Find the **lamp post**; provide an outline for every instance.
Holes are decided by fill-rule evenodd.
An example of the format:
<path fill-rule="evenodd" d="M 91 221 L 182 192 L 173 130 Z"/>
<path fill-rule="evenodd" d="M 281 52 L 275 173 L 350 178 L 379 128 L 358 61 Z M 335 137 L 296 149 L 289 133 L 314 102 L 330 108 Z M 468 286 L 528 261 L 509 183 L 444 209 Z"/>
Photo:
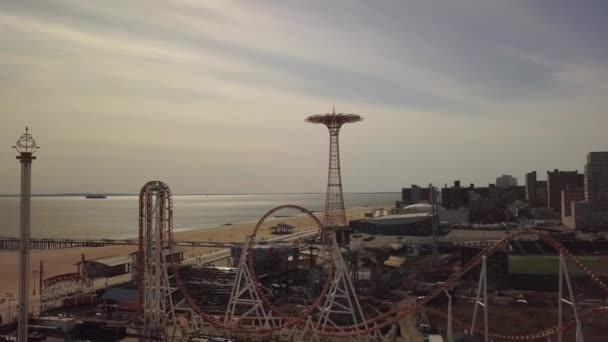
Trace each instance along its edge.
<path fill-rule="evenodd" d="M 21 167 L 21 186 L 20 209 L 20 240 L 19 263 L 19 286 L 18 301 L 19 305 L 18 328 L 18 341 L 27 341 L 28 336 L 29 296 L 29 288 L 30 264 L 30 219 L 31 215 L 30 211 L 31 203 L 31 173 L 32 161 L 37 158 L 33 154 L 37 151 L 38 147 L 26 125 L 25 134 L 24 132 L 13 147 L 19 154 L 16 158 L 20 161 Z"/>
<path fill-rule="evenodd" d="M 34 270 L 32 271 L 34 278 L 34 280 L 37 280 L 36 279 L 36 278 L 39 272 L 38 270 Z M 36 282 L 37 281 L 34 281 L 33 294 L 35 297 L 36 293 Z"/>

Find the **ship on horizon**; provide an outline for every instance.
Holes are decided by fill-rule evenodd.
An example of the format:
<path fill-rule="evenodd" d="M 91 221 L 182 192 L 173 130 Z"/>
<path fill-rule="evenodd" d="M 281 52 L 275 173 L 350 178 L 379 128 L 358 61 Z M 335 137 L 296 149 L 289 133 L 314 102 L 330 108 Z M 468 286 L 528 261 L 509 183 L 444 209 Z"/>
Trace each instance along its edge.
<path fill-rule="evenodd" d="M 89 194 L 85 196 L 85 198 L 90 199 L 103 199 L 107 198 L 107 196 L 100 194 Z"/>

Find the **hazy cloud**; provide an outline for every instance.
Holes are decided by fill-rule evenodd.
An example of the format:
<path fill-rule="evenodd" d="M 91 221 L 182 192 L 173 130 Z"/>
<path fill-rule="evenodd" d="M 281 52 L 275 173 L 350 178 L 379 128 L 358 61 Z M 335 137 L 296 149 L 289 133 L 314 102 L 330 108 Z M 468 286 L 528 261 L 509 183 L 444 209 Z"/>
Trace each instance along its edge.
<path fill-rule="evenodd" d="M 0 72 L 1 138 L 6 149 L 0 149 L 0 193 L 17 193 L 17 165 L 10 147 L 27 123 L 43 148 L 35 169 L 34 192 L 66 192 L 83 191 L 134 192 L 149 178 L 164 179 L 179 193 L 324 191 L 327 131 L 303 122 L 306 115 L 330 110 L 333 96 L 339 111 L 363 113 L 366 121 L 346 128 L 342 137 L 345 186 L 350 191 L 396 190 L 411 183 L 447 182 L 454 178 L 484 183 L 505 172 L 521 177 L 525 171 L 559 168 L 582 169 L 585 151 L 608 148 L 606 104 L 608 48 L 605 43 L 607 7 L 603 2 L 538 1 L 532 2 L 467 0 L 455 2 L 435 1 L 332 1 L 286 2 L 136 1 L 93 1 L 61 0 L 5 2 L 0 4 Z"/>

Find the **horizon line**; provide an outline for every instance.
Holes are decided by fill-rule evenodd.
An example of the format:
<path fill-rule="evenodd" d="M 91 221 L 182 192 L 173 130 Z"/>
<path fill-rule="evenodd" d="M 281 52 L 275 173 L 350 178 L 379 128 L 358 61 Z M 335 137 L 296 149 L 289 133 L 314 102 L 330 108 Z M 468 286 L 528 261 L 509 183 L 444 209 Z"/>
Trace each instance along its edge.
<path fill-rule="evenodd" d="M 296 195 L 319 194 L 326 194 L 326 192 L 280 192 L 272 193 L 261 192 L 259 193 L 253 192 L 251 193 L 175 193 L 174 196 L 214 196 L 229 195 L 233 196 L 240 195 Z M 114 196 L 138 196 L 138 193 L 106 193 L 84 192 L 82 193 L 45 193 L 31 194 L 30 197 L 51 197 L 55 196 L 60 197 L 69 197 L 93 195 Z M 380 191 L 364 192 L 356 191 L 354 192 L 342 192 L 345 194 L 401 194 L 401 191 Z M 20 194 L 0 194 L 0 197 L 20 197 Z"/>

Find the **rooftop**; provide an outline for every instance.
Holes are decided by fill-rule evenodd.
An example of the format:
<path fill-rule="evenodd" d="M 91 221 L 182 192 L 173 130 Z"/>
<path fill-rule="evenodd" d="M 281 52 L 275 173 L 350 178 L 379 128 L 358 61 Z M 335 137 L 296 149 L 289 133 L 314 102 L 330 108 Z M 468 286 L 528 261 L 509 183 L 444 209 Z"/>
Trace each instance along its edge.
<path fill-rule="evenodd" d="M 110 267 L 112 267 L 120 265 L 130 264 L 132 262 L 132 258 L 128 256 L 112 256 L 108 257 L 99 258 L 91 259 L 85 259 L 85 262 L 91 262 L 101 264 Z M 74 265 L 78 265 L 82 263 L 82 261 L 78 262 Z"/>
<path fill-rule="evenodd" d="M 377 224 L 408 224 L 417 222 L 425 220 L 430 218 L 432 214 L 423 212 L 421 213 L 400 214 L 394 215 L 388 215 L 377 217 L 372 218 L 368 218 L 363 221 Z"/>
<path fill-rule="evenodd" d="M 183 247 L 173 247 L 172 252 L 172 254 L 176 254 L 183 253 L 187 250 Z M 139 253 L 139 251 L 135 251 L 131 253 L 129 254 L 131 255 L 135 255 Z M 167 249 L 166 248 L 164 254 L 166 255 L 170 253 L 171 252 Z"/>
<path fill-rule="evenodd" d="M 104 300 L 127 301 L 136 302 L 138 301 L 138 289 L 118 288 L 108 288 L 101 297 L 100 300 Z"/>
<path fill-rule="evenodd" d="M 397 268 L 403 266 L 405 263 L 405 257 L 391 256 L 384 262 L 385 267 L 386 266 L 395 267 Z"/>

